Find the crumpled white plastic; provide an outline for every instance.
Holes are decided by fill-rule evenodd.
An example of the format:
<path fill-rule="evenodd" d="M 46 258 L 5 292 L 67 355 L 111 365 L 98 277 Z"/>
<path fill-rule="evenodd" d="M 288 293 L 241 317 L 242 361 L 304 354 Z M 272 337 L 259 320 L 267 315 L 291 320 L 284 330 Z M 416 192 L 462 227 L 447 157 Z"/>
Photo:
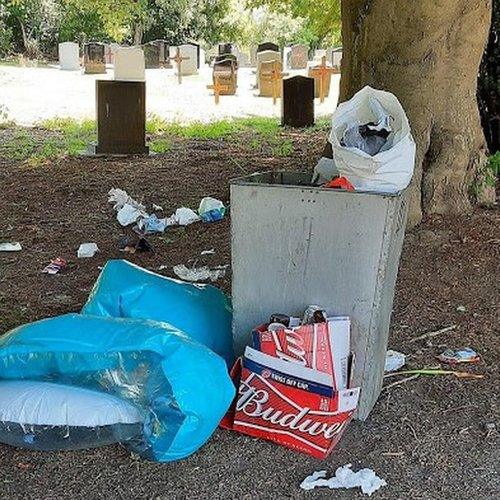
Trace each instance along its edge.
<path fill-rule="evenodd" d="M 360 487 L 363 494 L 370 496 L 376 491 L 382 487 L 387 485 L 386 481 L 377 476 L 373 470 L 365 468 L 355 472 L 351 470 L 352 464 L 347 464 L 337 469 L 334 476 L 326 480 L 327 472 L 324 470 L 315 472 L 311 475 L 305 478 L 300 485 L 302 489 L 308 491 L 318 487 L 327 487 L 331 489 L 348 488 L 346 489 Z"/>
<path fill-rule="evenodd" d="M 22 245 L 18 242 L 6 242 L 4 243 L 0 243 L 0 251 L 5 252 L 13 252 L 22 250 Z"/>
<path fill-rule="evenodd" d="M 184 226 L 191 224 L 200 220 L 199 216 L 196 212 L 189 208 L 185 207 L 179 207 L 176 211 L 172 216 L 166 218 L 166 226 L 173 226 L 177 225 Z"/>
<path fill-rule="evenodd" d="M 122 226 L 126 226 L 135 222 L 139 219 L 149 217 L 146 211 L 144 205 L 138 202 L 128 195 L 126 191 L 117 188 L 113 188 L 108 193 L 109 197 L 107 202 L 114 203 L 113 207 L 117 212 L 117 220 Z"/>
<path fill-rule="evenodd" d="M 403 353 L 396 351 L 392 350 L 388 350 L 386 353 L 384 372 L 390 372 L 395 371 L 404 366 L 406 362 L 406 357 Z"/>
<path fill-rule="evenodd" d="M 183 264 L 173 266 L 173 272 L 182 280 L 192 282 L 216 281 L 216 280 L 225 276 L 227 266 L 223 266 L 211 269 L 207 266 L 189 268 Z"/>
<path fill-rule="evenodd" d="M 79 247 L 77 253 L 77 257 L 80 258 L 88 258 L 92 257 L 96 254 L 95 253 L 99 251 L 99 249 L 96 243 L 82 243 Z"/>

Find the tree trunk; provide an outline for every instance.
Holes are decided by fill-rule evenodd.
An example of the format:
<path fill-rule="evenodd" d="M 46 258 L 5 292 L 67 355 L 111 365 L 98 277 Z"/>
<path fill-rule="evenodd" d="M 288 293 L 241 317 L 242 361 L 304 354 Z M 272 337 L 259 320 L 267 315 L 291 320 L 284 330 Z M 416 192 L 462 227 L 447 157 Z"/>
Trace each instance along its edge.
<path fill-rule="evenodd" d="M 139 22 L 136 22 L 134 26 L 134 30 L 133 41 L 134 45 L 141 45 L 144 32 L 144 27 L 143 23 Z"/>
<path fill-rule="evenodd" d="M 407 113 L 417 147 L 415 172 L 411 187 L 409 226 L 420 222 L 423 213 L 459 213 L 469 210 L 471 188 L 477 180 L 486 160 L 484 135 L 481 128 L 476 95 L 478 69 L 487 39 L 491 16 L 491 0 L 342 0 L 342 28 L 343 52 L 340 101 L 346 100 L 366 85 L 392 92 L 397 96 Z"/>

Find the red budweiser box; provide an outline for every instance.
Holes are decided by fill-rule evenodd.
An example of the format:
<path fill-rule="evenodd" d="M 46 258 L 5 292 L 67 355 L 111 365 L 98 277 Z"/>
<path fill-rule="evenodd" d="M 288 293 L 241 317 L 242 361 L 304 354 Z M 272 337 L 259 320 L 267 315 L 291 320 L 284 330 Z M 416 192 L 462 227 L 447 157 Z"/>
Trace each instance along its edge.
<path fill-rule="evenodd" d="M 284 328 L 279 330 L 269 331 L 268 324 L 262 325 L 253 331 L 253 345 L 255 349 L 271 356 L 307 367 L 330 375 L 332 387 L 339 390 L 349 387 L 349 379 L 348 368 L 350 353 L 350 321 L 347 316 L 330 317 L 326 323 L 305 324 L 294 328 Z"/>
<path fill-rule="evenodd" d="M 335 390 L 332 383 L 332 375 L 297 363 L 284 360 L 247 347 L 243 358 L 237 361 L 231 374 L 239 390 L 234 404 L 221 423 L 222 427 L 239 431 L 252 436 L 263 438 L 319 458 L 328 456 L 341 437 L 356 407 L 359 396 L 359 388 Z"/>

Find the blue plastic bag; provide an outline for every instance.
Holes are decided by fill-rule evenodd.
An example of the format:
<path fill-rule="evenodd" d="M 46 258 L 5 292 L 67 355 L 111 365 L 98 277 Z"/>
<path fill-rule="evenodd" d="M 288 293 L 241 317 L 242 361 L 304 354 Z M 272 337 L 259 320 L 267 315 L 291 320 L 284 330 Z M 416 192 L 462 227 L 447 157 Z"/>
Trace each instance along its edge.
<path fill-rule="evenodd" d="M 152 321 L 97 317 L 75 314 L 67 314 L 18 327 L 0 338 L 0 380 L 31 380 L 79 387 L 93 391 L 99 391 L 124 400 L 138 409 L 143 419 L 138 434 L 124 444 L 144 458 L 165 462 L 187 457 L 201 447 L 215 430 L 234 397 L 235 391 L 223 359 L 202 345 L 192 341 L 176 329 L 166 324 Z M 8 427 L 0 425 L 0 441 L 9 442 Z M 37 449 L 37 433 L 30 433 L 30 448 Z M 71 429 L 67 438 L 77 440 L 81 426 L 72 438 Z M 43 449 L 47 449 L 47 435 L 42 435 Z M 43 421 L 43 415 L 38 415 L 37 421 Z M 75 448 L 82 444 L 75 441 Z"/>
<path fill-rule="evenodd" d="M 145 319 L 166 322 L 184 332 L 188 337 L 201 343 L 224 358 L 230 367 L 234 359 L 231 328 L 232 310 L 229 300 L 222 291 L 210 285 L 188 283 L 159 275 L 123 260 L 110 260 L 105 266 L 91 292 L 88 300 L 81 313 L 100 316 Z"/>

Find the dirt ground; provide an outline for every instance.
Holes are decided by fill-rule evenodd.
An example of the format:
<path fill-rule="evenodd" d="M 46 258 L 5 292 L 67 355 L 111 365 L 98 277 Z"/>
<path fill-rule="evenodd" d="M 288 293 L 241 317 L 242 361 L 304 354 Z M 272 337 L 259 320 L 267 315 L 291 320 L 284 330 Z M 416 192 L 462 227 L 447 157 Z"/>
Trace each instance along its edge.
<path fill-rule="evenodd" d="M 385 390 L 367 422 L 352 424 L 336 450 L 325 462 L 261 441 L 220 429 L 195 455 L 178 463 L 156 464 L 135 459 L 119 446 L 74 452 L 48 453 L 28 452 L 0 445 L 0 499 L 67 499 L 260 498 L 363 498 L 359 492 L 320 490 L 303 493 L 298 486 L 305 476 L 324 468 L 333 474 L 337 467 L 351 462 L 355 468 L 371 467 L 389 484 L 373 496 L 382 499 L 497 499 L 499 490 L 498 403 L 500 235 L 500 210 L 496 208 L 458 217 L 434 217 L 406 235 L 396 293 L 390 347 L 408 354 L 409 368 L 436 366 L 435 356 L 448 347 L 473 346 L 482 356 L 481 364 L 465 369 L 486 375 L 482 380 L 467 381 L 449 377 L 420 378 Z M 119 251 L 117 242 L 124 233 L 106 199 L 111 187 L 123 188 L 136 198 L 163 206 L 168 216 L 179 205 L 196 207 L 203 196 L 212 195 L 229 203 L 228 180 L 252 172 L 272 169 L 311 170 L 324 144 L 324 132 L 311 135 L 285 132 L 294 143 L 293 156 L 274 158 L 271 151 L 250 149 L 248 142 L 175 140 L 171 152 L 149 158 L 109 159 L 67 159 L 34 168 L 0 158 L 0 241 L 21 241 L 23 252 L 0 255 L 0 332 L 26 322 L 80 309 L 103 264 L 110 258 L 126 258 L 151 270 L 196 260 L 213 265 L 230 263 L 229 217 L 215 225 L 195 224 L 184 229 L 170 229 L 161 237 L 149 237 L 156 252 L 130 256 Z M 67 271 L 55 276 L 43 275 L 40 270 L 57 255 L 71 261 Z M 81 242 L 96 242 L 102 251 L 92 259 L 78 260 L 75 253 Z M 431 339 L 411 342 L 411 338 L 452 325 L 456 328 Z M 230 274 L 218 284 L 230 293 Z M 215 256 L 200 258 L 200 251 L 215 248 Z"/>

